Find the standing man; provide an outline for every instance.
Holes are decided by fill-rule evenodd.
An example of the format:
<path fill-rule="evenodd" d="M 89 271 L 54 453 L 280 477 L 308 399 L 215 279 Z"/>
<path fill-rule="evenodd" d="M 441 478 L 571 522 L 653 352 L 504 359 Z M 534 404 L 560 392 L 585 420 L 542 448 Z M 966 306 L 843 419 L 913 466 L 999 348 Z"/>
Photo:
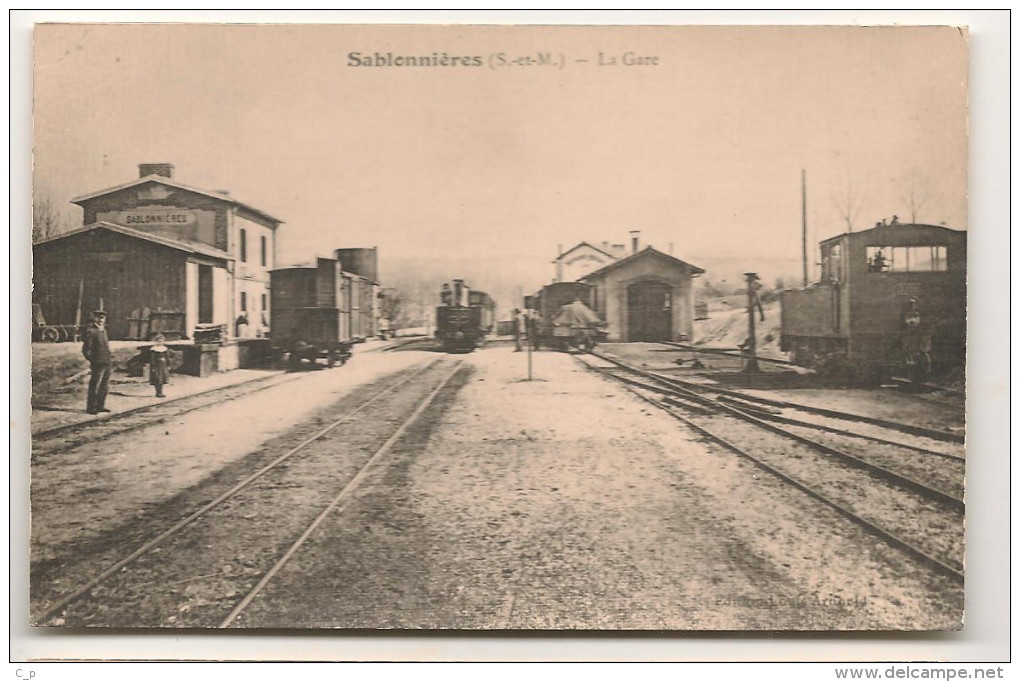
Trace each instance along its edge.
<path fill-rule="evenodd" d="M 93 321 L 84 331 L 82 353 L 90 363 L 91 373 L 88 390 L 87 407 L 87 413 L 94 414 L 111 412 L 105 406 L 105 400 L 107 395 L 111 368 L 111 358 L 108 335 L 105 325 L 107 314 L 104 310 L 93 311 Z"/>
<path fill-rule="evenodd" d="M 522 350 L 521 338 L 523 330 L 523 319 L 522 321 L 520 310 L 516 308 L 512 312 L 513 330 L 515 347 L 514 352 L 521 352 Z"/>
<path fill-rule="evenodd" d="M 537 311 L 528 311 L 526 318 L 526 324 L 527 340 L 531 345 L 532 349 L 535 351 L 539 350 L 539 340 L 538 336 L 539 330 L 539 320 Z"/>

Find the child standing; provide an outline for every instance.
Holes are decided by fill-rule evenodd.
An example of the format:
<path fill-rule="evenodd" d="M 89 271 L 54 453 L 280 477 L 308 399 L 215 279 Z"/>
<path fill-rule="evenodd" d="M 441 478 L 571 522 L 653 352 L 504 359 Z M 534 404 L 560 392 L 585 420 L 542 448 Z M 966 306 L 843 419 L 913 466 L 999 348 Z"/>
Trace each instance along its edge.
<path fill-rule="evenodd" d="M 149 383 L 155 386 L 156 393 L 156 397 L 164 397 L 163 390 L 163 386 L 169 382 L 169 350 L 165 343 L 165 337 L 161 334 L 157 333 L 153 338 L 154 345 L 149 350 Z"/>

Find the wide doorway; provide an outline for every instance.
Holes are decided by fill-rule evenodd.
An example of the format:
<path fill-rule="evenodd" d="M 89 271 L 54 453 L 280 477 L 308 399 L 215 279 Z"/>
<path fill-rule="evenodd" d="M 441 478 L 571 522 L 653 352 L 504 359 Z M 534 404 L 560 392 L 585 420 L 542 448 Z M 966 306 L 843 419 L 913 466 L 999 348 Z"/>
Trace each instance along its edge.
<path fill-rule="evenodd" d="M 659 282 L 639 282 L 629 286 L 627 290 L 628 308 L 627 312 L 628 328 L 627 340 L 652 342 L 661 341 L 668 341 L 672 339 L 672 306 L 670 285 Z"/>

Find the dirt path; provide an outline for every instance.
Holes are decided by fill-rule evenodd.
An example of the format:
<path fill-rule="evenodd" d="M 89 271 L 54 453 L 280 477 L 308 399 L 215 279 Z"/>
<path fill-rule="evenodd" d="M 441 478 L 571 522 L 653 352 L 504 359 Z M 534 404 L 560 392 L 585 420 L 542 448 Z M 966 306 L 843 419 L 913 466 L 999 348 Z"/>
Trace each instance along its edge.
<path fill-rule="evenodd" d="M 458 393 L 450 392 L 430 416 L 433 425 L 403 443 L 386 465 L 376 469 L 346 506 L 334 513 L 249 608 L 242 625 L 278 627 L 530 629 L 830 629 L 955 627 L 962 613 L 962 592 L 810 501 L 733 456 L 708 446 L 618 387 L 583 371 L 569 355 L 546 353 L 535 355 L 537 382 L 524 382 L 524 357 L 504 348 L 493 348 L 468 356 L 475 372 Z"/>

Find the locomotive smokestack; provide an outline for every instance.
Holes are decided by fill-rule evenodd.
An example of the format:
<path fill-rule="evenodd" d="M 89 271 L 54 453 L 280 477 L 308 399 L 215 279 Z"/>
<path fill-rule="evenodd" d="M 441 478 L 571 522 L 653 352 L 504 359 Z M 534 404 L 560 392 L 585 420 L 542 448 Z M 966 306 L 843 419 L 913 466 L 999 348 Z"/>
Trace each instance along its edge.
<path fill-rule="evenodd" d="M 631 238 L 632 254 L 636 254 L 638 250 L 639 246 L 639 242 L 640 230 L 631 230 L 630 233 Z"/>
<path fill-rule="evenodd" d="M 462 300 L 464 295 L 464 279 L 454 279 L 453 282 L 454 287 L 453 300 L 453 305 L 458 306 L 462 306 L 463 304 Z"/>

